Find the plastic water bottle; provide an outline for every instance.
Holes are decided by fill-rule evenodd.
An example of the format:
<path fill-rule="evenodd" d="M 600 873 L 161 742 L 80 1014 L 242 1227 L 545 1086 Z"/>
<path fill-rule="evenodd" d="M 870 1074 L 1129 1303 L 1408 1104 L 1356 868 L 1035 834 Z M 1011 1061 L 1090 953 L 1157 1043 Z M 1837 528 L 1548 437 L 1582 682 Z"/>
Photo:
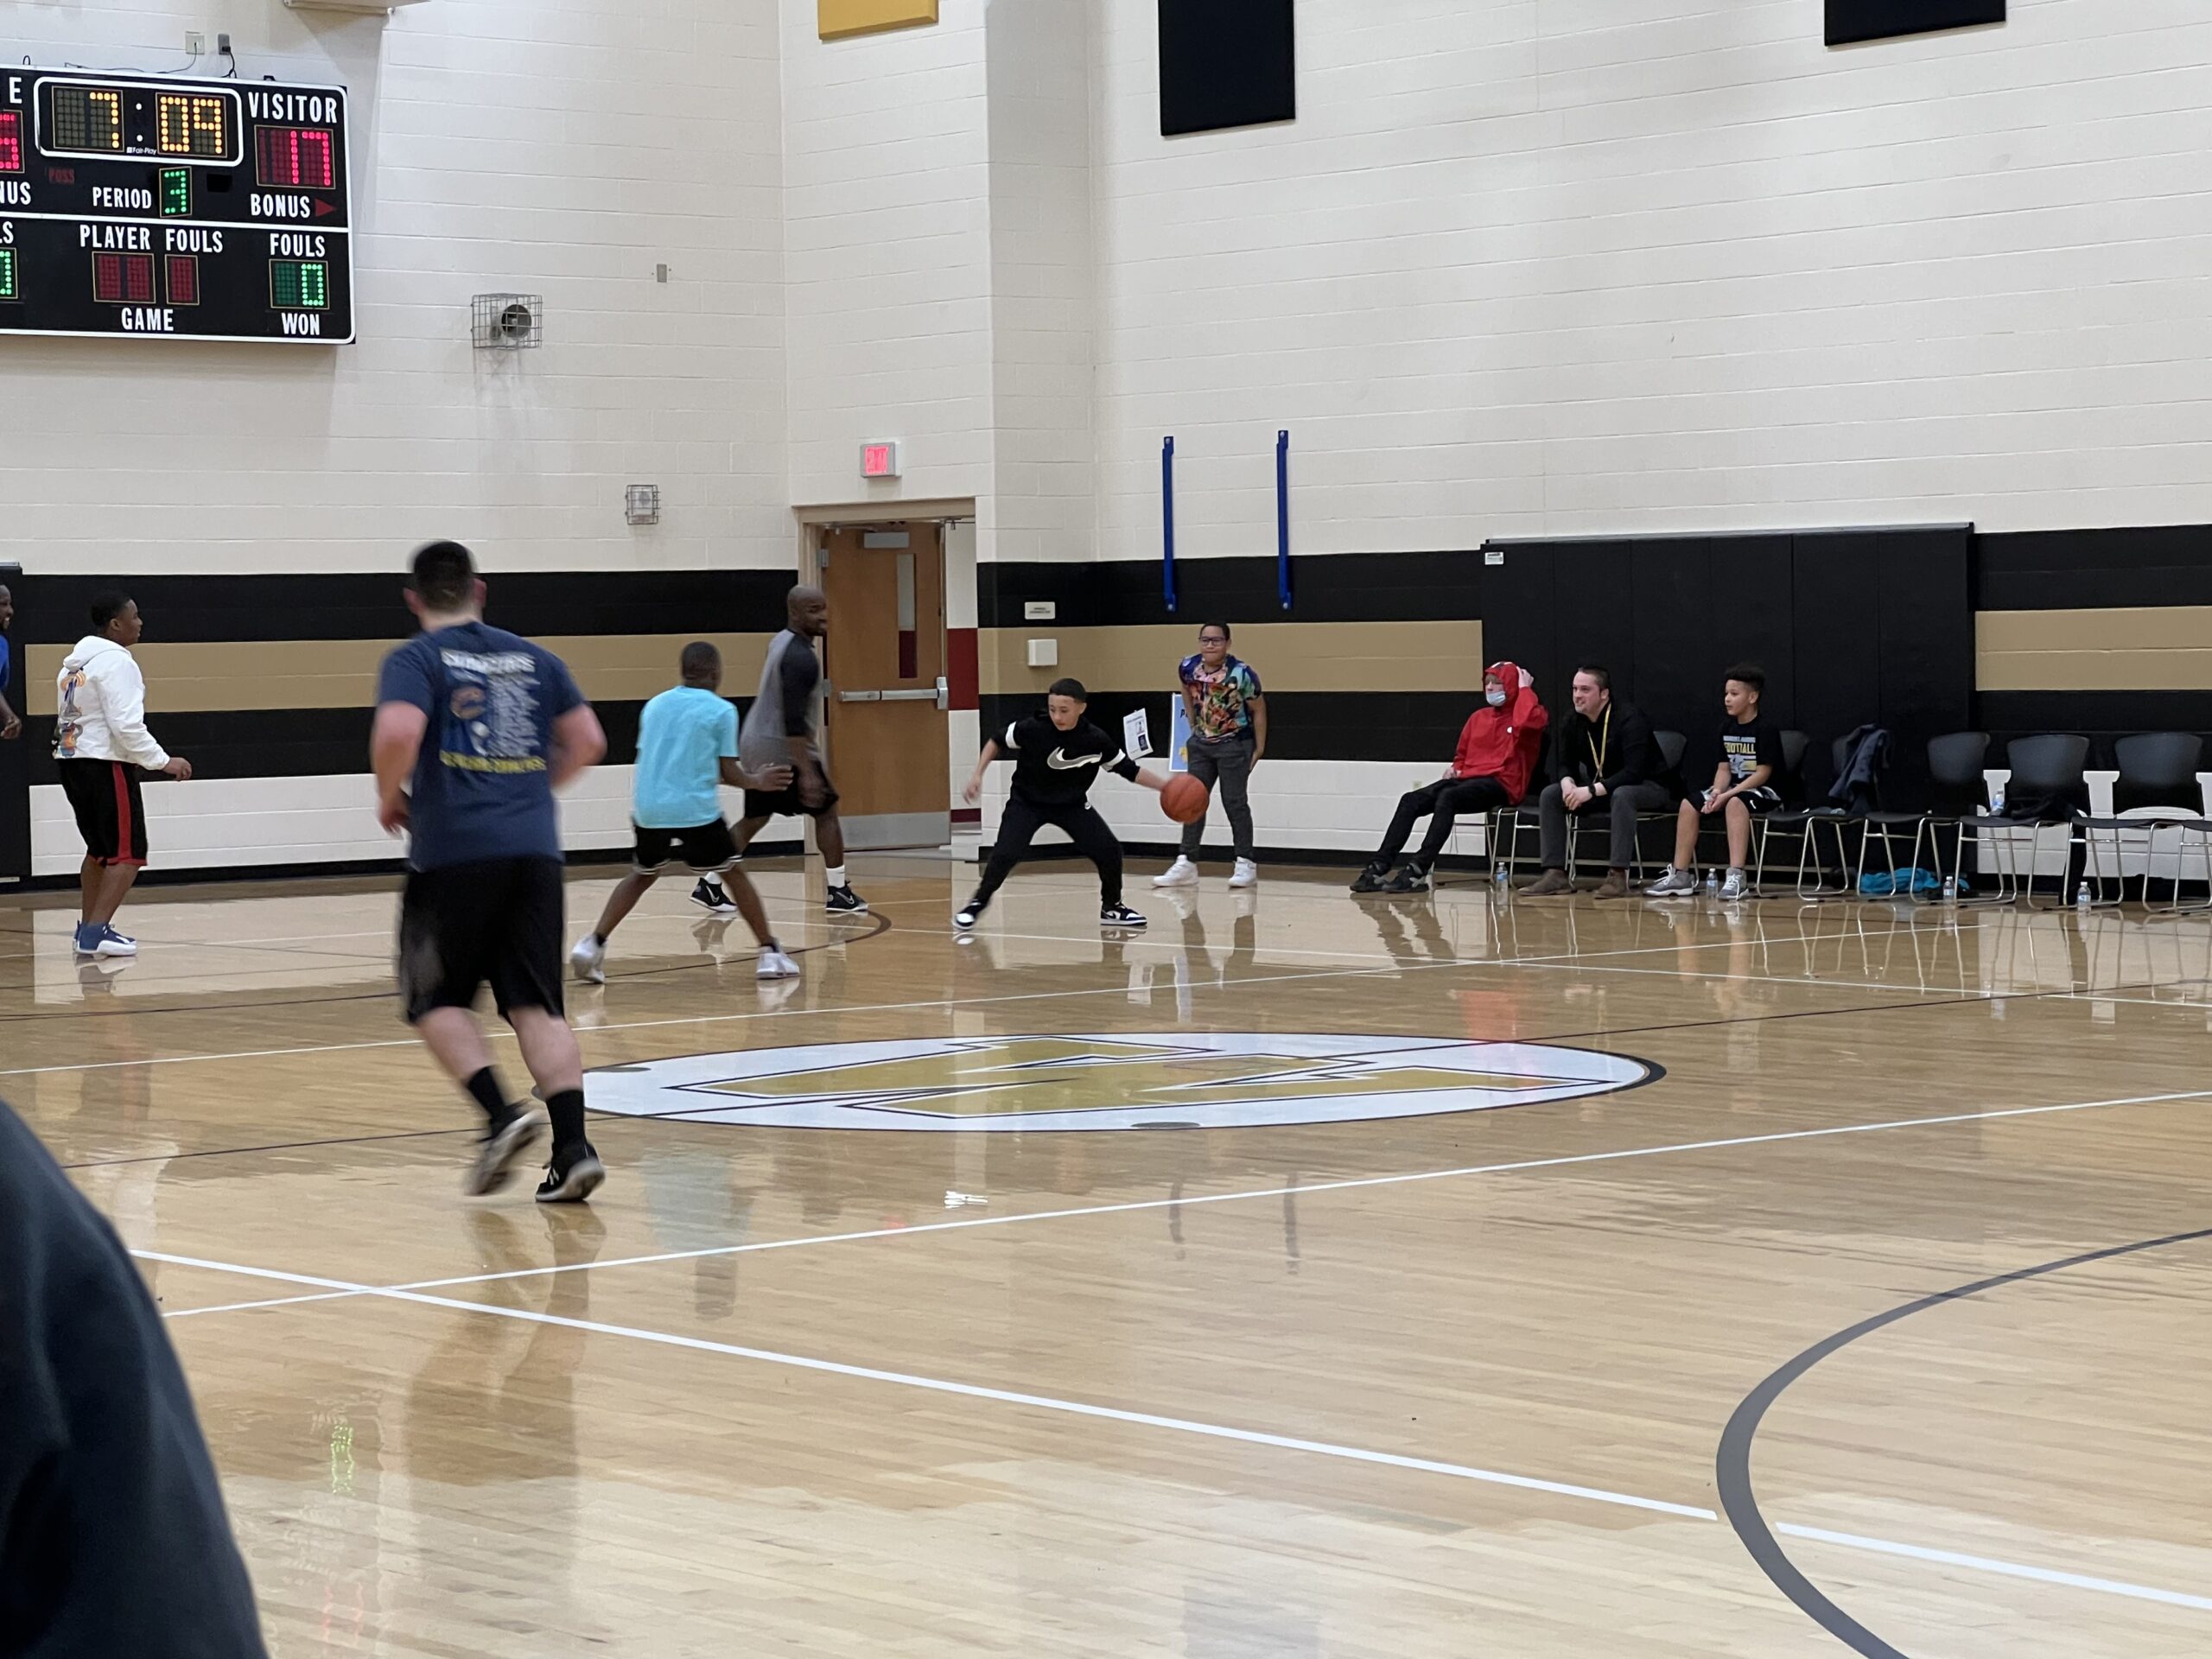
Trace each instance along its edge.
<path fill-rule="evenodd" d="M 2078 882 L 2075 901 L 2077 911 L 2086 912 L 2092 908 L 2093 900 L 2089 882 L 2085 879 Z"/>
<path fill-rule="evenodd" d="M 1957 877 L 1954 874 L 1946 876 L 1942 881 L 1942 898 L 1944 904 L 1955 905 L 1959 896 Z"/>
<path fill-rule="evenodd" d="M 1493 873 L 1492 879 L 1495 885 L 1500 891 L 1505 890 L 1509 884 L 1509 875 L 1507 867 L 1503 861 L 1493 857 Z"/>
<path fill-rule="evenodd" d="M 1704 888 L 1708 894 L 1717 894 L 1719 885 L 1719 872 L 1716 867 L 1708 867 L 1705 872 L 1704 881 Z"/>

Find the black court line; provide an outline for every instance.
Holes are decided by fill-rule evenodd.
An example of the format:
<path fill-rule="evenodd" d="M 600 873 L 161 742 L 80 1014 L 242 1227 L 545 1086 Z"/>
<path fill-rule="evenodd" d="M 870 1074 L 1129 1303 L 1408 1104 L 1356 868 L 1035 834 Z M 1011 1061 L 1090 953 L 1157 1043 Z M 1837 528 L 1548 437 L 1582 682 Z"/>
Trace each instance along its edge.
<path fill-rule="evenodd" d="M 1804 1351 L 1768 1376 L 1739 1403 L 1723 1432 L 1715 1463 L 1720 1503 L 1729 1522 L 1762 1572 L 1799 1608 L 1832 1635 L 1866 1659 L 1910 1659 L 1910 1656 L 1867 1629 L 1815 1586 L 1783 1551 L 1757 1503 L 1750 1467 L 1754 1440 L 1768 1410 L 1787 1389 L 1825 1359 L 1859 1339 L 1913 1315 L 1993 1290 L 2093 1263 L 2212 1238 L 2212 1228 L 2202 1228 L 2094 1250 L 1978 1281 L 1904 1304 L 1830 1336 Z"/>

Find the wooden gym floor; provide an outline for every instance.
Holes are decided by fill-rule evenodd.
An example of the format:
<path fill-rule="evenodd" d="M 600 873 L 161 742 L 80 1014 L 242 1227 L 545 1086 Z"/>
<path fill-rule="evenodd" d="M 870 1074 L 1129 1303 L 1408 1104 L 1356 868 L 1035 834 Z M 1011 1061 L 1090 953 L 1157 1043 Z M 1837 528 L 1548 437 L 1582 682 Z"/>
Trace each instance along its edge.
<path fill-rule="evenodd" d="M 612 1179 L 588 1211 L 458 1196 L 467 1116 L 396 1020 L 388 995 L 389 883 L 150 892 L 124 916 L 146 954 L 122 969 L 73 964 L 65 902 L 1 908 L 0 1086 L 138 1251 L 192 1378 L 278 1656 L 1192 1656 L 1193 1659 L 2050 1655 L 2159 1659 L 2212 1650 L 2212 920 L 1879 906 L 1497 901 L 1478 882 L 1416 899 L 1351 899 L 1340 871 L 1274 871 L 1249 900 L 1209 880 L 1188 921 L 1135 878 L 1149 935 L 1102 943 L 1087 870 L 1031 865 L 969 944 L 948 928 L 973 872 L 941 861 L 874 859 L 855 867 L 880 922 L 832 925 L 794 864 L 758 876 L 808 976 L 788 994 L 757 989 L 744 931 L 698 924 L 671 880 L 613 944 L 609 986 L 574 996 L 595 1096 L 644 1115 L 594 1119 Z M 588 919 L 610 874 L 583 869 L 569 910 Z"/>

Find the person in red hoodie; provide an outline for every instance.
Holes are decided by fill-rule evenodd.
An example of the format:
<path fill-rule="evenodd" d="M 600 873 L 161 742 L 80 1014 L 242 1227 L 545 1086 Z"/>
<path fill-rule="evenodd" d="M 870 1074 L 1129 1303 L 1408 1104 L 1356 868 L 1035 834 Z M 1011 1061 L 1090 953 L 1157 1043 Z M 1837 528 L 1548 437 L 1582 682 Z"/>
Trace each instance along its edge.
<path fill-rule="evenodd" d="M 1534 690 L 1532 677 L 1511 661 L 1499 661 L 1484 671 L 1484 703 L 1465 721 L 1451 767 L 1439 781 L 1403 795 L 1377 852 L 1351 887 L 1354 893 L 1427 892 L 1431 871 L 1459 817 L 1520 804 L 1541 747 L 1548 715 Z M 1420 850 L 1391 874 L 1390 867 L 1409 839 L 1414 823 L 1424 815 L 1432 819 Z"/>

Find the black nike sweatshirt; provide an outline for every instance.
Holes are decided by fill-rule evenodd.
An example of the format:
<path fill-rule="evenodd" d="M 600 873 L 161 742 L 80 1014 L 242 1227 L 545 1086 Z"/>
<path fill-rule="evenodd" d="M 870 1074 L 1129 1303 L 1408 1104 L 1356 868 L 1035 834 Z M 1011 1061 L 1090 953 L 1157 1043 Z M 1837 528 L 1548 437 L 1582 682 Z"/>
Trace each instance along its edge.
<path fill-rule="evenodd" d="M 1108 769 L 1134 782 L 1140 770 L 1124 753 L 1122 746 L 1089 720 L 1079 720 L 1072 730 L 1063 732 L 1041 713 L 1010 724 L 996 741 L 1014 758 L 1015 769 L 1011 785 L 1012 795 L 1039 807 L 1058 808 L 1082 804 L 1099 772 Z"/>

